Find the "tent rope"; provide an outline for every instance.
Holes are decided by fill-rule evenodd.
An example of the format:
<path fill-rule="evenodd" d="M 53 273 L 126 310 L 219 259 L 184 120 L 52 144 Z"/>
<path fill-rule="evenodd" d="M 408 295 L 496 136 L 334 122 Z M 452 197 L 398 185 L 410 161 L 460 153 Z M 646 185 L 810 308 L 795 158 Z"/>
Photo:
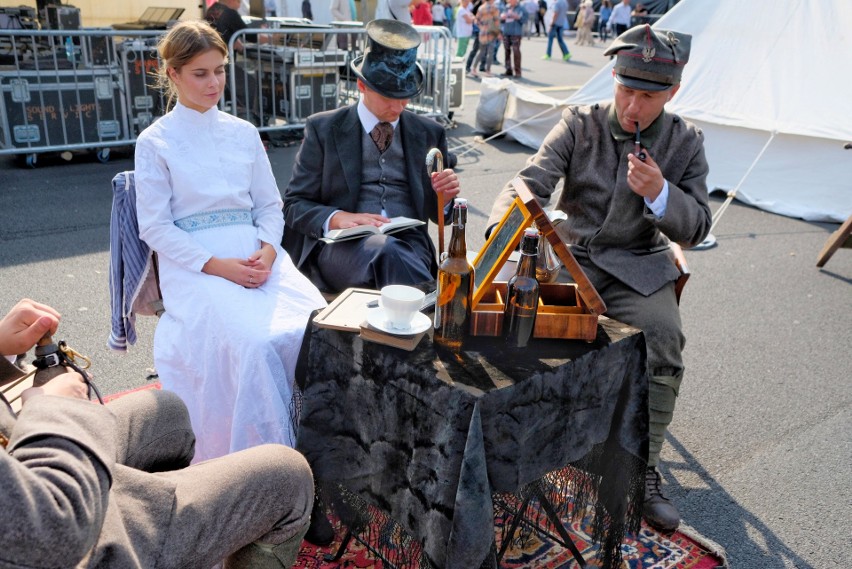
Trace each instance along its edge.
<path fill-rule="evenodd" d="M 486 138 L 482 138 L 482 136 L 475 136 L 472 142 L 465 143 L 449 149 L 449 151 L 460 157 L 473 150 L 474 147 L 479 144 L 484 144 L 517 128 L 561 106 L 567 104 L 567 99 L 555 103 L 541 111 L 505 129 L 499 131 Z"/>
<path fill-rule="evenodd" d="M 762 157 L 777 134 L 777 130 L 773 130 L 769 138 L 746 172 L 737 184 L 734 189 L 728 192 L 726 200 L 712 216 L 712 222 L 709 233 L 711 233 L 730 204 L 736 196 L 740 188 Z"/>

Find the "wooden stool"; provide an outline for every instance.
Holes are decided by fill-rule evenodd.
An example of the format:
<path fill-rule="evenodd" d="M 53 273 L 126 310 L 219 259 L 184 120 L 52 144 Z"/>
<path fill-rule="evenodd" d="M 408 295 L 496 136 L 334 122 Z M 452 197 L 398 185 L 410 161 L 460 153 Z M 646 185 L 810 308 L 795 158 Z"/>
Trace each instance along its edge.
<path fill-rule="evenodd" d="M 831 234 L 819 254 L 816 265 L 818 267 L 823 267 L 833 254 L 840 248 L 852 248 L 852 216 L 850 216 L 841 226 L 838 230 Z"/>

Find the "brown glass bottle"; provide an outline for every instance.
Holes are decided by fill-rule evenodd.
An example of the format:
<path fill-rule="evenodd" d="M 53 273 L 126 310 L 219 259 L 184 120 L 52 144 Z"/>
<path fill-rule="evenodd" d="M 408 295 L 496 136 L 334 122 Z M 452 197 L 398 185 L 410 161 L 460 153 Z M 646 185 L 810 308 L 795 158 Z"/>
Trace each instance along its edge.
<path fill-rule="evenodd" d="M 518 348 L 525 347 L 532 336 L 535 324 L 536 314 L 540 293 L 540 286 L 536 276 L 536 265 L 539 233 L 536 228 L 531 227 L 525 230 L 521 245 L 521 258 L 518 264 L 516 274 L 509 280 L 503 320 L 503 335 L 507 344 L 511 347 Z"/>
<path fill-rule="evenodd" d="M 447 256 L 442 261 L 438 270 L 437 296 L 435 314 L 435 325 L 434 341 L 439 345 L 456 352 L 460 351 L 465 337 L 468 333 L 473 292 L 474 270 L 467 259 L 466 251 L 465 228 L 467 216 L 467 199 L 456 198 L 453 210 L 452 232 Z"/>

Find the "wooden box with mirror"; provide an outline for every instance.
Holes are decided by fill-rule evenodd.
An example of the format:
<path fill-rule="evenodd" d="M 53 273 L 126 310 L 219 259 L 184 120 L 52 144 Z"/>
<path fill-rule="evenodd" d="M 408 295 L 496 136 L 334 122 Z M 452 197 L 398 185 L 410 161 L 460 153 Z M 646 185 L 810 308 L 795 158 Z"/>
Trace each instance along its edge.
<path fill-rule="evenodd" d="M 606 306 L 569 249 L 559 236 L 534 195 L 520 178 L 515 178 L 512 183 L 517 193 L 517 197 L 474 260 L 475 278 L 470 327 L 470 334 L 476 336 L 501 336 L 507 288 L 507 281 L 497 280 L 500 271 L 518 245 L 524 230 L 534 223 L 575 281 L 571 283 L 542 283 L 533 337 L 544 338 L 579 339 L 593 342 L 597 333 L 598 316 L 605 312 Z"/>

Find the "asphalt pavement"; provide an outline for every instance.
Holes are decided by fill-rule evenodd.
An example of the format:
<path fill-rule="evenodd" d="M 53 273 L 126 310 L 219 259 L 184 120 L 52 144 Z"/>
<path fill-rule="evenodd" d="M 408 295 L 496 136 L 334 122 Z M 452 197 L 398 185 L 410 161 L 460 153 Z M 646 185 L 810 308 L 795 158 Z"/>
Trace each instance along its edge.
<path fill-rule="evenodd" d="M 663 454 L 666 489 L 681 510 L 685 522 L 726 549 L 731 567 L 762 569 L 847 567 L 852 556 L 852 343 L 852 250 L 839 250 L 822 270 L 815 267 L 816 256 L 837 224 L 812 223 L 768 213 L 734 202 L 713 230 L 719 244 L 712 249 L 686 252 L 692 275 L 681 298 L 686 337 L 686 374 L 673 424 Z M 0 307 L 3 312 L 24 296 L 56 306 L 64 315 L 58 338 L 92 359 L 92 370 L 103 392 L 111 393 L 147 384 L 153 363 L 151 355 L 155 318 L 138 319 L 139 341 L 124 356 L 105 348 L 110 324 L 108 277 L 109 256 L 110 180 L 119 171 L 133 169 L 132 150 L 115 150 L 107 164 L 100 163 L 93 153 L 75 155 L 70 161 L 44 154 L 32 170 L 10 156 L 0 156 Z M 484 225 L 495 195 L 534 151 L 507 139 L 495 139 L 461 156 L 457 167 L 469 205 L 468 247 L 482 246 Z M 541 60 L 546 40 L 536 37 L 523 41 L 524 84 L 563 99 L 606 63 L 601 47 L 577 47 L 568 39 L 574 57 L 570 63 Z M 468 79 L 463 109 L 455 112 L 456 127 L 448 131 L 451 148 L 473 141 L 479 81 Z M 281 189 L 285 188 L 298 144 L 270 148 L 269 155 Z M 714 211 L 721 205 L 723 196 L 710 198 Z"/>

